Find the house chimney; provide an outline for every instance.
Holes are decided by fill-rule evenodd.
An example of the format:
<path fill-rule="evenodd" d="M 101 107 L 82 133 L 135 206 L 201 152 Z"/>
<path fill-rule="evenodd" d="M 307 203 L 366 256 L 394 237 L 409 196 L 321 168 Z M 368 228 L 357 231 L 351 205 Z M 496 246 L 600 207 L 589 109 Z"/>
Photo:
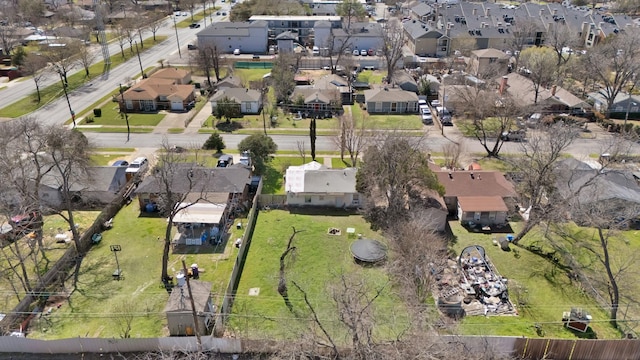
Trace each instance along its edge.
<path fill-rule="evenodd" d="M 488 17 L 490 16 L 490 8 L 486 8 L 485 11 L 485 16 Z"/>
<path fill-rule="evenodd" d="M 543 15 L 544 11 L 544 9 L 540 9 L 539 14 L 541 17 Z"/>
<path fill-rule="evenodd" d="M 471 171 L 470 176 L 472 180 L 475 179 L 473 171 L 472 173 Z"/>
<path fill-rule="evenodd" d="M 451 170 L 448 174 L 450 179 L 453 179 L 453 176 Z"/>
<path fill-rule="evenodd" d="M 499 93 L 501 95 L 503 95 L 504 91 L 505 91 L 508 84 L 508 78 L 505 74 L 505 76 L 503 76 L 500 84 Z"/>
<path fill-rule="evenodd" d="M 477 8 L 473 8 L 472 13 L 473 16 L 476 16 L 477 14 Z"/>
<path fill-rule="evenodd" d="M 557 9 L 553 9 L 553 15 L 557 15 Z"/>
<path fill-rule="evenodd" d="M 554 96 L 556 95 L 557 87 L 556 85 L 553 85 L 551 89 L 551 95 Z"/>

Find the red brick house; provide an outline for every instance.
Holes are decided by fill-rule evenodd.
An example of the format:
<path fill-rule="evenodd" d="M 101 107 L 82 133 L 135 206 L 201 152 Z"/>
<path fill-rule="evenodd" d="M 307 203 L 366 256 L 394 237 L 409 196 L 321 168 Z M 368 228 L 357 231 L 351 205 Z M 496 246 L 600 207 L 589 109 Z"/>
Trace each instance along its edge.
<path fill-rule="evenodd" d="M 153 77 L 142 80 L 123 93 L 123 96 L 119 98 L 121 111 L 125 107 L 127 112 L 155 112 L 159 110 L 184 111 L 188 109 L 188 105 L 195 100 L 194 85 L 183 85 L 172 79 L 159 78 Z"/>

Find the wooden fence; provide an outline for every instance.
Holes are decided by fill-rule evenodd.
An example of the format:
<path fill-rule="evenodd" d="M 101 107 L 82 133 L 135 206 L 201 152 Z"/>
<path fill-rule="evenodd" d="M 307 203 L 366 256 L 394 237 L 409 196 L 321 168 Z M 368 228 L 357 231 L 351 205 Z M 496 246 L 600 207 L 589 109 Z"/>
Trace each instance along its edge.
<path fill-rule="evenodd" d="M 623 360 L 640 359 L 640 340 L 577 340 L 555 339 L 539 339 L 517 338 L 514 345 L 513 354 L 520 359 L 553 359 L 576 360 L 601 360 L 605 359 L 616 360 Z"/>
<path fill-rule="evenodd" d="M 278 195 L 274 194 L 261 194 L 258 198 L 258 203 L 261 208 L 266 207 L 276 207 L 285 206 L 287 199 L 287 195 L 281 194 Z"/>

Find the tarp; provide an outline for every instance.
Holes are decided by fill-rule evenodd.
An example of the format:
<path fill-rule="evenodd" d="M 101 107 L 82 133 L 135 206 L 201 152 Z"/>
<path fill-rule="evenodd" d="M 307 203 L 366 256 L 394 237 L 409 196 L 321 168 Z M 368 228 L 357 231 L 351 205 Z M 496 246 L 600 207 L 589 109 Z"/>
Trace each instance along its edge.
<path fill-rule="evenodd" d="M 305 172 L 309 170 L 319 170 L 323 168 L 323 165 L 317 162 L 313 161 L 312 162 L 298 166 L 291 166 L 287 168 L 285 175 L 285 192 L 301 193 L 304 192 Z"/>
<path fill-rule="evenodd" d="M 174 217 L 173 223 L 194 223 L 215 224 L 219 224 L 222 218 L 226 205 L 225 204 L 198 203 L 189 205 L 189 203 L 180 203 L 175 207 L 183 207 Z"/>

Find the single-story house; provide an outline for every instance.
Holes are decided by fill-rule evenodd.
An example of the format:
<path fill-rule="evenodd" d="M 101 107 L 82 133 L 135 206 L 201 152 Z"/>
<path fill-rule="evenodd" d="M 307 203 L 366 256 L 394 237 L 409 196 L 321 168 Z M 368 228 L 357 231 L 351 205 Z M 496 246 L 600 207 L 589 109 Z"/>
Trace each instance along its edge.
<path fill-rule="evenodd" d="M 154 112 L 160 110 L 185 111 L 191 102 L 195 101 L 194 85 L 186 85 L 176 84 L 175 80 L 151 77 L 142 80 L 124 92 L 122 96 L 117 97 L 122 111 L 125 107 L 127 112 Z M 122 99 L 122 98 L 124 98 L 124 105 Z"/>
<path fill-rule="evenodd" d="M 587 102 L 579 98 L 561 87 L 554 85 L 548 89 L 541 87 L 536 101 L 533 82 L 528 78 L 517 73 L 510 73 L 495 80 L 500 84 L 499 88 L 501 93 L 505 92 L 518 101 L 519 104 L 524 107 L 528 106 L 537 105 L 549 111 L 560 112 L 581 112 L 591 107 Z"/>
<path fill-rule="evenodd" d="M 215 112 L 218 102 L 222 101 L 225 97 L 239 104 L 241 113 L 244 114 L 258 114 L 262 108 L 262 96 L 259 90 L 240 88 L 219 88 L 210 100 L 212 111 L 212 113 Z"/>
<path fill-rule="evenodd" d="M 607 106 L 607 101 L 603 95 L 599 92 L 592 92 L 587 95 L 589 100 L 593 102 L 594 111 L 595 110 L 602 113 L 608 113 L 610 118 L 625 119 L 628 112 L 628 119 L 636 120 L 640 120 L 640 95 L 630 95 L 627 93 L 618 93 L 614 100 L 614 101 L 610 110 Z"/>
<path fill-rule="evenodd" d="M 312 86 L 297 86 L 290 97 L 292 103 L 290 110 L 291 112 L 300 113 L 305 117 L 313 117 L 326 118 L 330 117 L 335 113 L 342 113 L 342 99 L 338 89 L 318 89 Z"/>
<path fill-rule="evenodd" d="M 174 194 L 194 194 L 191 198 L 203 197 L 207 199 L 211 196 L 217 198 L 215 194 L 224 193 L 228 194 L 228 202 L 235 206 L 248 199 L 249 186 L 251 181 L 250 170 L 242 165 L 236 165 L 224 168 L 209 168 L 193 164 L 184 164 L 181 169 L 172 172 L 173 177 L 169 180 Z M 162 194 L 166 191 L 161 180 L 152 173 L 139 184 L 135 192 L 137 196 L 141 211 L 154 211 L 159 206 L 175 206 L 175 204 L 162 204 Z"/>
<path fill-rule="evenodd" d="M 81 208 L 91 208 L 107 204 L 114 200 L 117 194 L 127 182 L 125 172 L 127 167 L 112 166 L 90 167 L 85 175 L 85 173 L 74 176 L 70 179 L 70 190 L 74 206 Z M 60 209 L 65 208 L 61 188 L 63 185 L 63 177 L 55 170 L 53 169 L 42 177 L 39 192 L 39 196 L 42 202 L 53 208 Z"/>
<path fill-rule="evenodd" d="M 349 86 L 349 82 L 344 78 L 336 74 L 330 74 L 321 77 L 315 80 L 312 86 L 316 89 L 331 90 L 335 90 L 339 91 L 342 103 L 342 105 L 348 105 L 353 104 L 352 90 Z M 351 84 L 354 89 L 356 89 L 355 82 Z M 339 65 L 337 69 L 342 69 Z M 368 83 L 367 86 L 368 89 Z"/>
<path fill-rule="evenodd" d="M 385 88 L 380 88 L 365 90 L 364 93 L 366 108 L 369 114 L 393 114 L 414 113 L 418 113 L 418 95 L 414 92 L 406 91 L 401 89 L 384 87 Z"/>
<path fill-rule="evenodd" d="M 148 77 L 152 78 L 156 78 L 173 80 L 174 84 L 185 85 L 191 83 L 191 73 L 187 70 L 168 67 L 167 68 L 163 68 L 156 71 Z"/>
<path fill-rule="evenodd" d="M 285 181 L 285 191 L 287 195 L 287 205 L 292 206 L 317 206 L 341 208 L 353 208 L 361 206 L 363 198 L 356 190 L 356 168 L 336 169 L 329 169 L 317 162 L 312 162 L 298 166 L 291 166 L 286 170 Z"/>
<path fill-rule="evenodd" d="M 405 71 L 398 70 L 393 73 L 393 78 L 391 79 L 391 83 L 403 90 L 418 93 L 418 84 L 416 80 L 410 74 Z"/>
<path fill-rule="evenodd" d="M 501 225 L 507 223 L 509 208 L 506 202 L 511 203 L 511 199 L 517 196 L 513 185 L 502 173 L 495 171 L 444 171 L 440 169 L 434 169 L 439 181 L 445 188 L 444 200 L 450 215 L 457 215 L 462 223 L 473 223 L 483 225 Z"/>
<path fill-rule="evenodd" d="M 192 299 L 195 306 L 199 335 L 209 335 L 214 324 L 214 318 L 216 310 L 211 298 L 212 283 L 196 280 L 190 280 L 191 292 L 194 299 L 189 298 L 189 292 L 186 288 L 186 284 L 181 286 L 177 286 L 173 288 L 166 305 L 164 311 L 167 318 L 167 325 L 170 336 L 191 336 L 195 335 L 193 311 L 191 305 Z"/>
<path fill-rule="evenodd" d="M 477 50 L 471 52 L 470 61 L 470 72 L 475 75 L 482 74 L 489 74 L 495 76 L 506 74 L 508 70 L 510 55 L 507 55 L 505 52 L 492 48 Z"/>

